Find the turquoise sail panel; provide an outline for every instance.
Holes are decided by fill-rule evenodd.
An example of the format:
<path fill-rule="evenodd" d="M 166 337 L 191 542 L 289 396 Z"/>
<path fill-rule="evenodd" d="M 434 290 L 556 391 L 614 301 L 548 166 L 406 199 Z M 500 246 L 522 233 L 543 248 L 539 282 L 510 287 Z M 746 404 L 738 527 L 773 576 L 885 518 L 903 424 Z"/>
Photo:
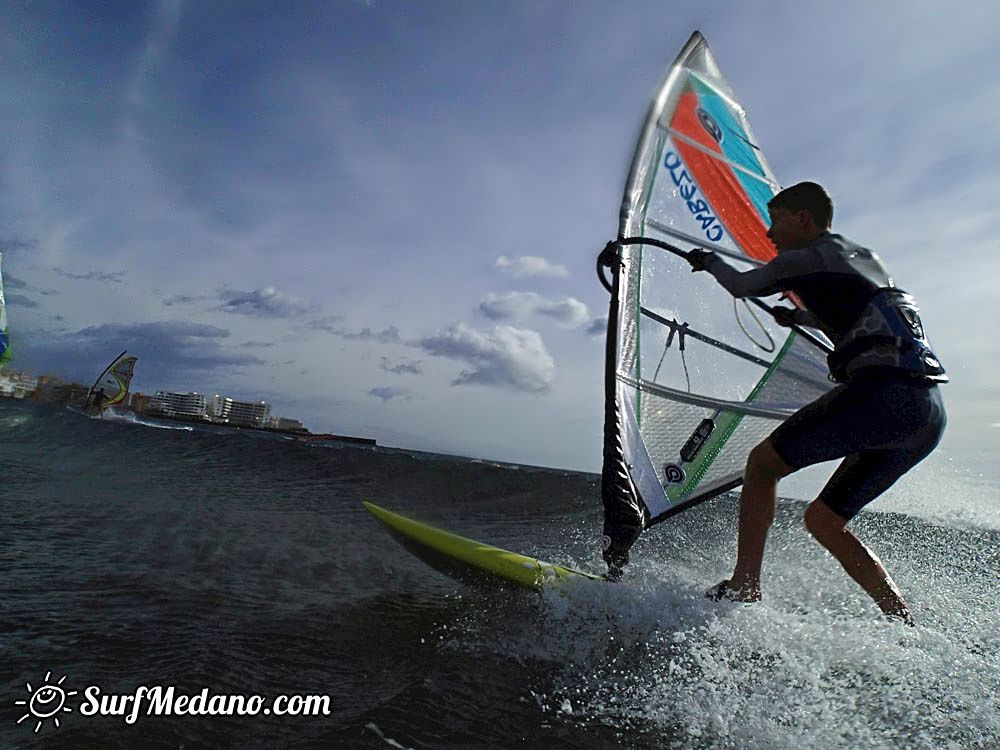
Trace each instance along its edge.
<path fill-rule="evenodd" d="M 776 186 L 767 183 L 767 173 L 757 155 L 757 150 L 749 134 L 734 114 L 729 103 L 713 89 L 698 79 L 693 79 L 694 88 L 698 96 L 700 105 L 715 121 L 719 127 L 721 136 L 720 145 L 726 158 L 733 163 L 762 178 L 755 179 L 739 170 L 734 170 L 744 190 L 763 220 L 768 221 L 767 204 L 776 192 Z"/>

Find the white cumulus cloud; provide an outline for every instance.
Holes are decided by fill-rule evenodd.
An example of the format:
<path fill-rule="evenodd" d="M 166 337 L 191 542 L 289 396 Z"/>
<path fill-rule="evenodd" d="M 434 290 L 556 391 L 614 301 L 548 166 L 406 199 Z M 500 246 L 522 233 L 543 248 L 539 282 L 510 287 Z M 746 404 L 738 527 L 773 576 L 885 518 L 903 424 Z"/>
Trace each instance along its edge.
<path fill-rule="evenodd" d="M 219 295 L 222 300 L 221 310 L 232 313 L 256 317 L 290 318 L 315 310 L 317 306 L 305 300 L 283 293 L 271 286 L 250 291 L 221 290 Z"/>
<path fill-rule="evenodd" d="M 581 326 L 590 319 L 589 310 L 583 302 L 571 297 L 560 300 L 550 300 L 532 292 L 512 292 L 501 295 L 491 293 L 480 305 L 480 311 L 491 320 L 502 321 L 522 321 L 536 314 L 548 317 L 567 327 Z"/>
<path fill-rule="evenodd" d="M 568 270 L 562 265 L 554 264 L 539 256 L 522 256 L 512 259 L 504 255 L 499 257 L 496 262 L 495 267 L 517 278 L 532 277 L 549 277 L 564 278 L 569 276 Z"/>
<path fill-rule="evenodd" d="M 468 366 L 452 384 L 457 385 L 473 384 L 509 388 L 526 392 L 541 393 L 548 391 L 555 375 L 555 361 L 548 352 L 540 335 L 535 331 L 500 325 L 490 331 L 480 331 L 460 323 L 433 336 L 422 339 L 418 345 L 430 355 L 448 358 L 463 362 Z"/>

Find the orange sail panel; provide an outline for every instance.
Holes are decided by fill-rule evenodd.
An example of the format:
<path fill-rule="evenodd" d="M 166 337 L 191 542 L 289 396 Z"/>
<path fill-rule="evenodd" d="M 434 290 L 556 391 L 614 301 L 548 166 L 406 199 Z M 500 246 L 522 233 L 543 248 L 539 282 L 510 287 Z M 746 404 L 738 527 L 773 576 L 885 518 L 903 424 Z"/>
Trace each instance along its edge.
<path fill-rule="evenodd" d="M 766 235 L 767 228 L 732 168 L 725 162 L 720 146 L 705 129 L 698 116 L 698 99 L 696 94 L 690 90 L 682 94 L 671 123 L 671 128 L 716 154 L 718 158 L 679 139 L 675 139 L 675 144 L 690 173 L 724 226 L 747 255 L 766 263 L 777 254 Z"/>

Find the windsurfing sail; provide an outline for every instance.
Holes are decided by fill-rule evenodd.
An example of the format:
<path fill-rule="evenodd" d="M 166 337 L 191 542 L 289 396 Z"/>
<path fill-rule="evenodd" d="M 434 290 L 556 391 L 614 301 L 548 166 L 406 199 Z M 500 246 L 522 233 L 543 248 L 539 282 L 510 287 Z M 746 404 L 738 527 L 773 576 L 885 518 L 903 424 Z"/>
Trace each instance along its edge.
<path fill-rule="evenodd" d="M 9 339 L 7 318 L 3 286 L 2 269 L 0 269 L 0 364 L 4 364 L 11 359 L 10 343 Z M 2 253 L 0 253 L 0 265 L 2 265 Z"/>
<path fill-rule="evenodd" d="M 825 354 L 830 342 L 819 332 L 778 327 L 766 310 L 733 298 L 707 273 L 693 274 L 682 254 L 696 248 L 713 250 L 744 271 L 776 256 L 767 234 L 767 203 L 780 188 L 748 124 L 747 117 L 700 32 L 693 33 L 655 95 L 639 137 L 621 207 L 618 240 L 604 249 L 597 264 L 600 277 L 611 293 L 606 354 L 604 457 L 601 487 L 605 513 L 605 558 L 612 567 L 626 563 L 628 549 L 643 529 L 741 484 L 747 453 L 789 415 L 830 388 Z"/>
<path fill-rule="evenodd" d="M 87 406 L 99 406 L 103 409 L 123 403 L 127 398 L 130 384 L 134 374 L 134 368 L 138 357 L 128 355 L 127 351 L 122 351 L 105 369 L 88 392 L 87 401 Z"/>

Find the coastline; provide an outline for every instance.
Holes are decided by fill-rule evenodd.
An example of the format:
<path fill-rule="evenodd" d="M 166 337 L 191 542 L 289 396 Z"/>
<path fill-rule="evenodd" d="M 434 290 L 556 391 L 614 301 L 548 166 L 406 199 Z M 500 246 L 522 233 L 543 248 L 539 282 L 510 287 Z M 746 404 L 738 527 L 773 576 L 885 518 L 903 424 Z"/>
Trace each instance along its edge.
<path fill-rule="evenodd" d="M 312 433 L 305 429 L 299 430 L 294 430 L 219 422 L 186 415 L 169 415 L 151 412 L 139 413 L 129 409 L 129 412 L 141 416 L 160 420 L 178 422 L 237 431 L 245 430 L 283 435 L 296 438 L 305 443 L 318 442 L 338 442 L 375 447 L 377 443 L 375 439 L 371 438 L 323 433 Z"/>

